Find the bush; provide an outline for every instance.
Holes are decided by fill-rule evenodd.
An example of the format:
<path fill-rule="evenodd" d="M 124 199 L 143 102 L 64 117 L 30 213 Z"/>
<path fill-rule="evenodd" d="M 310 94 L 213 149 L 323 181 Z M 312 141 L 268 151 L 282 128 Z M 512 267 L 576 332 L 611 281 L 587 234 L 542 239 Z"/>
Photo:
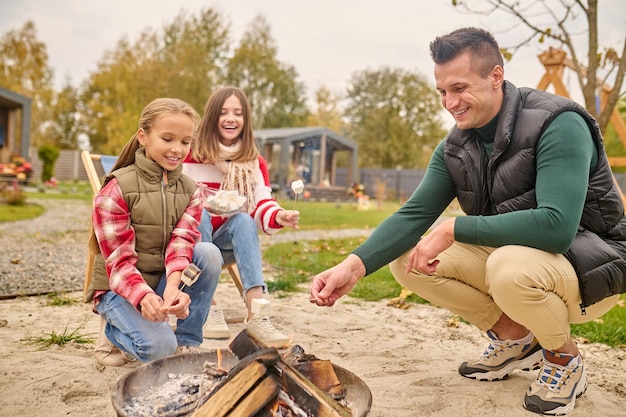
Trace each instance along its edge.
<path fill-rule="evenodd" d="M 41 178 L 42 182 L 46 182 L 50 180 L 54 175 L 54 165 L 59 156 L 60 152 L 59 149 L 52 145 L 42 145 L 38 150 L 38 155 L 43 164 L 43 166 Z"/>

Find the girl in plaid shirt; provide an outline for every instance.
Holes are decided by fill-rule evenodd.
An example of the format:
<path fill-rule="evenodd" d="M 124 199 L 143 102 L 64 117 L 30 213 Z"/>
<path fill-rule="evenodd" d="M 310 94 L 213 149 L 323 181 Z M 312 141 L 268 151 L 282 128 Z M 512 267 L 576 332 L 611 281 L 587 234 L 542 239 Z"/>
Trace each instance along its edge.
<path fill-rule="evenodd" d="M 178 99 L 161 98 L 153 101 L 143 110 L 137 131 L 121 153 L 111 173 L 106 178 L 102 189 L 95 198 L 92 218 L 94 233 L 101 256 L 97 255 L 93 282 L 95 310 L 102 318 L 101 332 L 95 356 L 99 363 L 110 366 L 122 366 L 129 357 L 145 362 L 180 352 L 198 351 L 203 340 L 202 327 L 206 319 L 221 270 L 221 254 L 213 245 L 199 242 L 200 236 L 198 229 L 202 211 L 202 201 L 195 182 L 182 173 L 182 162 L 189 151 L 196 132 L 199 116 L 192 107 Z M 193 262 L 200 270 L 197 281 L 180 291 L 182 273 Z M 171 314 L 177 318 L 176 330 L 172 330 L 168 320 Z"/>

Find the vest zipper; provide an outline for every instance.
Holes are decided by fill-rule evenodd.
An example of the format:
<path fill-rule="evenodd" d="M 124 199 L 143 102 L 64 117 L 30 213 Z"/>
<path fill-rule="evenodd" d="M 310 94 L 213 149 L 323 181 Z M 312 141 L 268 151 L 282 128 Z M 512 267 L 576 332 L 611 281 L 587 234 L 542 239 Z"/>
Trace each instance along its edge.
<path fill-rule="evenodd" d="M 165 258 L 165 253 L 167 241 L 167 226 L 166 228 L 167 213 L 166 188 L 168 184 L 167 170 L 163 170 L 162 185 L 161 189 L 162 207 L 162 231 L 163 235 L 162 244 L 162 253 Z"/>

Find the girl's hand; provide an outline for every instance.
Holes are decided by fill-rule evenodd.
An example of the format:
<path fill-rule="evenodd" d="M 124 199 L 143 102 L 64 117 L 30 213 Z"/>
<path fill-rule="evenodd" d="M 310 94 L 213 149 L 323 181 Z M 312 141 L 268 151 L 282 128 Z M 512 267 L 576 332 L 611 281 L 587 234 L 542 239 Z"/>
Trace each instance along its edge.
<path fill-rule="evenodd" d="M 147 320 L 154 322 L 158 322 L 167 321 L 168 319 L 167 313 L 162 311 L 163 299 L 155 293 L 147 293 L 142 299 L 139 304 L 141 309 L 141 313 L 143 317 Z"/>
<path fill-rule="evenodd" d="M 174 276 L 169 276 L 164 293 L 164 303 L 161 309 L 166 315 L 171 314 L 175 316 L 179 319 L 184 319 L 188 317 L 189 313 L 189 306 L 191 302 L 189 295 L 184 292 L 179 290 L 180 283 L 180 279 L 172 279 Z M 180 272 L 178 272 L 178 273 L 180 277 Z"/>
<path fill-rule="evenodd" d="M 279 210 L 276 216 L 277 223 L 284 227 L 290 227 L 298 230 L 298 225 L 300 213 L 296 210 Z"/>

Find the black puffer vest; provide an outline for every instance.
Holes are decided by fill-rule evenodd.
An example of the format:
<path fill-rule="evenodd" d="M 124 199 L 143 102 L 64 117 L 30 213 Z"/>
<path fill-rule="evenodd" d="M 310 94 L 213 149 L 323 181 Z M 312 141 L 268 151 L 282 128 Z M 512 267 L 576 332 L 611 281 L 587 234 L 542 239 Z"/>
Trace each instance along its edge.
<path fill-rule="evenodd" d="M 583 309 L 609 296 L 626 292 L 626 219 L 621 194 L 614 184 L 612 172 L 606 156 L 599 128 L 592 116 L 581 106 L 570 100 L 542 91 L 526 88 L 517 88 L 509 82 L 504 83 L 504 98 L 498 121 L 492 156 L 488 157 L 477 132 L 472 129 L 463 130 L 453 127 L 447 137 L 444 156 L 447 169 L 456 189 L 457 197 L 463 211 L 469 215 L 489 215 L 536 208 L 537 204 L 535 192 L 536 168 L 535 154 L 538 141 L 546 128 L 556 116 L 565 111 L 575 111 L 582 116 L 590 128 L 598 153 L 597 167 L 589 175 L 590 180 L 585 203 L 576 238 L 565 255 L 575 268 L 579 279 Z"/>

